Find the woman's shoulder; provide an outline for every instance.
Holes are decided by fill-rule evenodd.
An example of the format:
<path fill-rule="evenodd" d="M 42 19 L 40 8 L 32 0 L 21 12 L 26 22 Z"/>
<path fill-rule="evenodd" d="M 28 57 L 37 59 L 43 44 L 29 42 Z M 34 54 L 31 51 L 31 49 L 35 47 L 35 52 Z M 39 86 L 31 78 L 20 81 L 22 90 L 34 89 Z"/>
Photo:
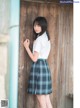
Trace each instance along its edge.
<path fill-rule="evenodd" d="M 36 40 L 45 40 L 47 36 L 47 35 L 48 34 L 44 33 L 40 36 L 38 36 Z"/>
<path fill-rule="evenodd" d="M 42 41 L 42 37 L 40 36 L 38 37 L 37 37 L 35 41 L 38 42 L 36 41 L 40 42 L 39 41 L 41 42 Z"/>
<path fill-rule="evenodd" d="M 38 36 L 36 40 L 33 42 L 37 41 L 35 42 L 40 42 L 44 44 L 47 42 L 50 42 L 48 39 L 46 32 L 45 32 L 40 36 Z"/>

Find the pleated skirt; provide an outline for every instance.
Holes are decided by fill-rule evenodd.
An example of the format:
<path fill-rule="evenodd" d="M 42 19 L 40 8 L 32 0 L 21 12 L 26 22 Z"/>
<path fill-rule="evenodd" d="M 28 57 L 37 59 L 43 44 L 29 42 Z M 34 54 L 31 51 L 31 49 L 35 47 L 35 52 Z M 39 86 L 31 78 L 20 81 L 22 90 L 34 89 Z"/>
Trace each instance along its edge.
<path fill-rule="evenodd" d="M 51 73 L 49 67 L 49 66 L 46 59 L 38 59 L 37 62 L 33 62 L 31 67 L 30 72 L 28 83 L 28 87 L 27 92 L 31 94 L 48 94 L 52 93 L 52 88 Z"/>

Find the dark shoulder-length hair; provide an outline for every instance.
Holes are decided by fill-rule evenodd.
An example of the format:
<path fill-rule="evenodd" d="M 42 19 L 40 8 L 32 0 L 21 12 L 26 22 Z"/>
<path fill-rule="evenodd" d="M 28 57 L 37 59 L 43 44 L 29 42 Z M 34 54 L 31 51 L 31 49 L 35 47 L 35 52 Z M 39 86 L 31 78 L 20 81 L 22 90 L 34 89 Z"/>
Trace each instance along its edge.
<path fill-rule="evenodd" d="M 47 34 L 48 40 L 50 40 L 50 37 L 48 32 L 47 27 L 48 26 L 47 21 L 45 17 L 40 16 L 36 18 L 35 19 L 33 22 L 33 36 L 34 40 L 38 37 L 36 36 L 41 36 L 45 31 Z M 41 26 L 42 31 L 38 34 L 34 31 L 34 24 Z"/>

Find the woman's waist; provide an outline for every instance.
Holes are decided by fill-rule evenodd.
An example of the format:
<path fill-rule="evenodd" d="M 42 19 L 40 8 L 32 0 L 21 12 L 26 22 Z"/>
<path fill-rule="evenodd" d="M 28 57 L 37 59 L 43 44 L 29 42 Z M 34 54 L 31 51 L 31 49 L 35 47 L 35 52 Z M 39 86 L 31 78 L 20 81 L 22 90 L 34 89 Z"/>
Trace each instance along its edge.
<path fill-rule="evenodd" d="M 48 59 L 44 58 L 38 58 L 38 60 L 43 60 L 44 61 Z"/>

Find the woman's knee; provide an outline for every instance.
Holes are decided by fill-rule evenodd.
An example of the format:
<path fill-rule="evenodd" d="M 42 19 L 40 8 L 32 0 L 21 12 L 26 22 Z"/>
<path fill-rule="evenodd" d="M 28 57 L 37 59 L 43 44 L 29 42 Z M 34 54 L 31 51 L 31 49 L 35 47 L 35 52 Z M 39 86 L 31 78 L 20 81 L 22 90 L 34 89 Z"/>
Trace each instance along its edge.
<path fill-rule="evenodd" d="M 41 98 L 45 99 L 45 95 L 37 95 L 35 96 L 39 99 L 43 99 Z"/>
<path fill-rule="evenodd" d="M 48 95 L 46 95 L 46 104 L 48 108 L 52 108 L 52 104 L 50 98 L 50 96 Z"/>
<path fill-rule="evenodd" d="M 46 108 L 46 100 L 45 95 L 36 95 L 37 98 L 41 107 L 42 108 Z"/>

